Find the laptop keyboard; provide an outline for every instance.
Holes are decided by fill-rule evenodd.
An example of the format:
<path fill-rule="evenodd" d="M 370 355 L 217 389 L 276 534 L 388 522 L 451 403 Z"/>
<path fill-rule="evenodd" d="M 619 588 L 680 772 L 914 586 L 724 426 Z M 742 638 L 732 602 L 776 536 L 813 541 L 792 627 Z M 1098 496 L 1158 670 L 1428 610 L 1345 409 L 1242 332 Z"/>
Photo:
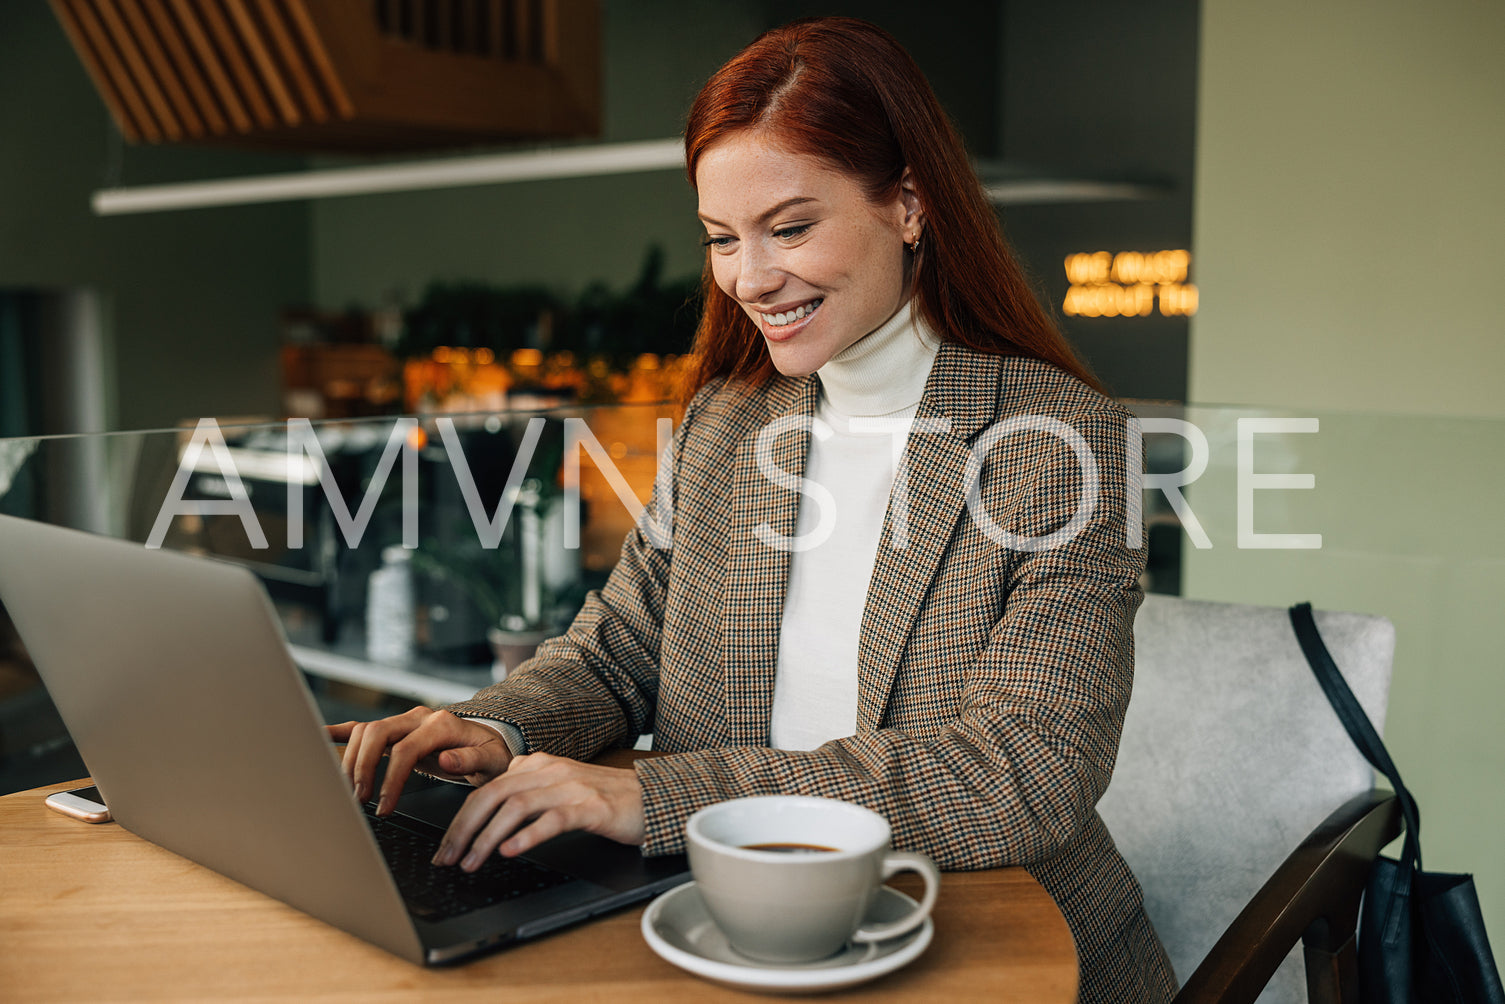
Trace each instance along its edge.
<path fill-rule="evenodd" d="M 378 817 L 368 811 L 366 816 L 405 902 L 413 915 L 429 921 L 443 920 L 571 881 L 571 876 L 519 858 L 504 858 L 494 853 L 475 873 L 466 873 L 457 866 L 436 867 L 430 861 L 439 848 L 440 838 L 391 818 Z"/>

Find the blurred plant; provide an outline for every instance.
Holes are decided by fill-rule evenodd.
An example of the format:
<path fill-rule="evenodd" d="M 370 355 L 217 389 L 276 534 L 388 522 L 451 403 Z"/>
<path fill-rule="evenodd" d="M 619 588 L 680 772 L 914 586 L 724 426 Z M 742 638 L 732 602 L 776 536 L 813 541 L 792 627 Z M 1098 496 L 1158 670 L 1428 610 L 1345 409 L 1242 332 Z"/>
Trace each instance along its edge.
<path fill-rule="evenodd" d="M 395 351 L 402 357 L 426 356 L 441 347 L 474 349 L 487 348 L 503 359 L 519 348 L 537 348 L 541 325 L 546 326 L 549 318 L 561 312 L 564 306 L 555 294 L 542 286 L 491 287 L 479 282 L 431 283 L 419 305 L 405 314 L 403 332 Z"/>
<path fill-rule="evenodd" d="M 548 353 L 570 352 L 581 358 L 604 357 L 613 369 L 626 369 L 640 354 L 688 352 L 699 317 L 699 276 L 663 281 L 664 253 L 661 246 L 648 247 L 637 280 L 619 295 L 602 282 L 592 283 L 572 302 L 539 285 L 497 287 L 474 281 L 430 284 L 418 305 L 405 313 L 404 330 L 396 351 L 402 357 L 423 357 L 442 347 L 492 350 L 499 360 L 508 360 L 517 349 L 535 349 Z"/>
<path fill-rule="evenodd" d="M 481 550 L 465 551 L 444 545 L 433 539 L 427 539 L 413 552 L 411 560 L 415 571 L 432 579 L 454 585 L 474 604 L 488 625 L 496 625 L 520 608 L 520 585 L 513 576 L 503 574 L 497 552 Z"/>
<path fill-rule="evenodd" d="M 421 575 L 454 586 L 474 605 L 487 626 L 518 630 L 540 628 L 561 629 L 584 601 L 586 586 L 576 583 L 557 589 L 544 588 L 541 593 L 538 620 L 532 623 L 524 615 L 522 571 L 520 566 L 507 560 L 512 553 L 504 547 L 496 550 L 445 545 L 434 539 L 425 539 L 412 554 L 413 569 Z"/>
<path fill-rule="evenodd" d="M 699 276 L 691 276 L 663 282 L 664 251 L 659 245 L 649 247 L 636 282 L 619 296 L 602 283 L 594 283 L 583 292 L 561 326 L 559 346 L 585 355 L 606 357 L 617 369 L 624 369 L 642 353 L 680 354 L 689 350 L 699 318 Z"/>

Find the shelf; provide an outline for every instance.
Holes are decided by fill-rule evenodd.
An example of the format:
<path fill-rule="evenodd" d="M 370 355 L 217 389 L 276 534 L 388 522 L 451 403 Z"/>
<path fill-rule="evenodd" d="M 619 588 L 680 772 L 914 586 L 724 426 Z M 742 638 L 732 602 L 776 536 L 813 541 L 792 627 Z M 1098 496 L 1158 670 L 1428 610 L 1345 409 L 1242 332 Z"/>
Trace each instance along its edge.
<path fill-rule="evenodd" d="M 305 672 L 326 679 L 359 686 L 415 701 L 430 706 L 440 706 L 470 699 L 478 690 L 493 682 L 488 668 L 447 670 L 443 677 L 434 673 L 374 663 L 367 660 L 322 649 L 290 644 L 289 651 L 295 663 Z M 457 677 L 474 677 L 471 683 Z"/>

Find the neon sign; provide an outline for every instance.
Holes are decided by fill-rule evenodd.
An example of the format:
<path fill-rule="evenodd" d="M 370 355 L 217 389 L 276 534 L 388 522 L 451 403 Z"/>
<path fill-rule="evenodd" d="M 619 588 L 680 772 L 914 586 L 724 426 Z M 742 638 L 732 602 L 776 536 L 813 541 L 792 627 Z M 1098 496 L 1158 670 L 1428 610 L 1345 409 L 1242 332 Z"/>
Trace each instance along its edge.
<path fill-rule="evenodd" d="M 1070 284 L 1062 308 L 1065 315 L 1091 317 L 1150 316 L 1157 307 L 1163 316 L 1189 316 L 1197 313 L 1198 288 L 1187 281 L 1191 258 L 1187 250 L 1164 250 L 1150 253 L 1132 251 L 1113 253 L 1103 251 L 1068 255 L 1063 262 Z"/>

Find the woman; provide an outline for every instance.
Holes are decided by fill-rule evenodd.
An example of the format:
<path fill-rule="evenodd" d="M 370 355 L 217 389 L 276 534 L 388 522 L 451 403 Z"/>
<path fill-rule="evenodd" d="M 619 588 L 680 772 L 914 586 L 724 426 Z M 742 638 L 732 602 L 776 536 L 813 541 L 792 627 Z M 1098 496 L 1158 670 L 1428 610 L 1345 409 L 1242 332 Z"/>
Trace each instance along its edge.
<path fill-rule="evenodd" d="M 1169 999 L 1175 983 L 1131 877 L 1093 807 L 1110 778 L 1132 673 L 1132 626 L 1144 557 L 1125 548 L 1124 411 L 1102 395 L 1039 307 L 1007 251 L 962 147 L 918 69 L 892 38 L 865 22 L 837 18 L 799 22 L 764 34 L 709 80 L 689 112 L 686 163 L 707 235 L 706 306 L 697 339 L 695 389 L 672 447 L 672 548 L 645 526 L 629 536 L 606 587 L 591 596 L 569 630 L 503 683 L 445 711 L 420 708 L 384 721 L 334 726 L 353 785 L 365 799 L 379 757 L 391 753 L 379 811 L 390 811 L 403 780 L 421 757 L 477 784 L 435 860 L 473 870 L 490 853 L 516 854 L 565 829 L 588 829 L 658 854 L 681 850 L 684 820 L 699 807 L 731 797 L 784 791 L 850 799 L 889 817 L 897 845 L 923 850 L 949 869 L 1025 864 L 1057 900 L 1077 939 L 1084 1001 Z M 621 771 L 579 762 L 648 731 L 662 756 Z"/>

